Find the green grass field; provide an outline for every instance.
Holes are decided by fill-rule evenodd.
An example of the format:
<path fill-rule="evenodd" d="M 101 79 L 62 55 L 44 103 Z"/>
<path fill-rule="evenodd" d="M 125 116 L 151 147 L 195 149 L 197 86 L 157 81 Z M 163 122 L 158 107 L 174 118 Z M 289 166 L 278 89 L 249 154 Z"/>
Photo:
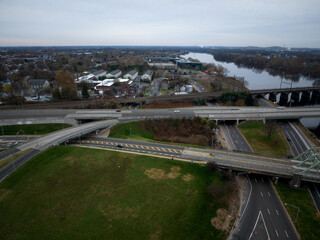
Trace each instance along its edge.
<path fill-rule="evenodd" d="M 212 227 L 210 221 L 216 214 L 216 210 L 222 206 L 218 198 L 213 200 L 209 198 L 206 192 L 206 188 L 213 180 L 220 184 L 224 184 L 219 174 L 210 174 L 206 166 L 151 157 L 109 151 L 88 149 L 68 146 L 56 146 L 40 154 L 25 164 L 0 184 L 0 239 L 172 239 L 225 239 L 227 234 Z"/>
<path fill-rule="evenodd" d="M 288 183 L 283 181 L 276 185 L 275 185 L 278 192 L 284 204 L 285 203 L 290 204 L 294 206 L 299 206 L 301 211 L 299 213 L 297 221 L 295 225 L 302 239 L 306 239 L 313 240 L 319 239 L 320 233 L 320 217 L 315 215 L 317 211 L 312 201 L 312 198 L 307 190 L 298 190 L 289 188 Z M 290 215 L 292 220 L 295 221 L 297 214 L 297 208 L 287 205 L 286 207 Z"/>
<path fill-rule="evenodd" d="M 112 127 L 112 128 L 109 135 L 110 138 L 132 139 L 139 140 L 148 141 L 153 140 L 153 137 L 151 132 L 146 132 L 142 129 L 140 125 L 140 121 L 135 121 L 137 122 L 122 123 Z"/>
<path fill-rule="evenodd" d="M 148 142 L 161 143 L 175 145 L 186 146 L 205 149 L 204 148 L 206 147 L 197 145 L 180 143 L 158 141 L 154 140 L 152 133 L 143 130 L 140 124 L 140 121 L 134 121 L 136 122 L 122 123 L 112 127 L 109 136 L 110 138 L 114 138 L 127 139 L 144 141 Z"/>
<path fill-rule="evenodd" d="M 262 121 L 246 121 L 238 126 L 239 129 L 244 136 L 247 140 L 254 151 L 255 152 L 267 155 L 272 155 L 280 157 L 286 157 L 289 149 L 289 146 L 286 140 L 284 135 L 280 129 L 269 140 L 264 130 L 264 125 Z"/>
<path fill-rule="evenodd" d="M 32 124 L 20 125 L 16 125 L 2 126 L 0 130 L 0 134 L 3 135 L 16 135 L 19 131 L 19 135 L 41 135 L 50 133 L 65 128 L 72 126 L 67 124 L 53 123 L 55 124 Z"/>

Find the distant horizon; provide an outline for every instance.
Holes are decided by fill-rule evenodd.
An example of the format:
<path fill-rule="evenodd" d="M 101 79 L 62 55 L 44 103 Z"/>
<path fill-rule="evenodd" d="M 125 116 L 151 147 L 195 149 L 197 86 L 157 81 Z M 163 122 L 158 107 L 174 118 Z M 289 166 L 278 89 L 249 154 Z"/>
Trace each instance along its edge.
<path fill-rule="evenodd" d="M 130 47 L 135 48 L 142 47 L 140 48 L 156 47 L 181 48 L 259 48 L 263 49 L 272 48 L 295 49 L 320 49 L 320 47 L 294 47 L 280 46 L 274 45 L 270 46 L 246 45 L 243 46 L 239 45 L 226 46 L 222 45 L 202 46 L 186 45 L 22 45 L 2 46 L 0 44 L 0 48 L 53 48 L 58 48 L 60 47 L 65 48 L 69 47 L 73 48 L 80 47 L 78 48 L 88 47 L 92 48 L 97 47 L 102 47 L 106 48 L 111 47 L 117 47 L 121 48 L 126 47 L 130 48 Z"/>
<path fill-rule="evenodd" d="M 271 0 L 267 1 L 245 0 L 230 0 L 226 1 L 214 0 L 203 0 L 199 1 L 189 0 L 119 0 L 115 1 L 109 0 L 57 0 L 53 1 L 45 0 L 8 0 L 0 2 L 0 47 L 31 47 L 92 46 L 227 46 L 284 46 L 290 48 L 320 48 L 320 15 L 319 0 Z"/>

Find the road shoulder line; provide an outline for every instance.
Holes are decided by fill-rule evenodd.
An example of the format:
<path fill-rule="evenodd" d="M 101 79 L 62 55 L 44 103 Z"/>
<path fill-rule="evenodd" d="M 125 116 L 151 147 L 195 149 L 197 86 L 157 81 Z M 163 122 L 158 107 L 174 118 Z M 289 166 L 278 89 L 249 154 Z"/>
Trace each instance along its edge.
<path fill-rule="evenodd" d="M 286 208 L 283 203 L 281 198 L 276 189 L 272 181 L 269 178 L 269 181 L 278 199 L 281 204 L 281 205 L 291 224 L 292 228 L 293 228 L 297 238 L 301 240 L 301 238 L 291 218 Z"/>

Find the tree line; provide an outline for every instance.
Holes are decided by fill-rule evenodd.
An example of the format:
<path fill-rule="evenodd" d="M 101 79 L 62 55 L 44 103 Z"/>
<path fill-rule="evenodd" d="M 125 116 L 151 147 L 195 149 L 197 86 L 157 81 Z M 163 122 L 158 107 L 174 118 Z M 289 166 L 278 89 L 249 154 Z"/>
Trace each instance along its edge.
<path fill-rule="evenodd" d="M 294 58 L 289 59 L 277 57 L 270 57 L 258 55 L 248 55 L 239 53 L 219 52 L 214 52 L 214 58 L 219 61 L 230 63 L 231 62 L 235 63 L 238 67 L 242 67 L 253 68 L 259 71 L 265 70 L 272 75 L 276 75 L 290 79 L 297 80 L 300 75 L 310 78 L 320 78 L 320 62 L 319 64 L 320 57 L 316 58 L 317 57 L 311 58 L 310 56 L 305 58 L 298 56 Z"/>

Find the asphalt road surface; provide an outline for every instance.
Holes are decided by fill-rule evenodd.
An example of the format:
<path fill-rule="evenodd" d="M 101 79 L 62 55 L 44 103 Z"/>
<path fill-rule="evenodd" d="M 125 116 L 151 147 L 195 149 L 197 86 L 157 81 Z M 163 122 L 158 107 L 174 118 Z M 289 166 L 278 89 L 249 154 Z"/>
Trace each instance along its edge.
<path fill-rule="evenodd" d="M 292 150 L 294 157 L 296 157 L 312 147 L 308 141 L 306 141 L 295 124 L 289 121 L 285 121 L 287 122 L 280 122 L 280 126 L 283 130 L 286 137 Z M 314 203 L 318 212 L 320 212 L 320 184 L 318 183 L 310 183 L 309 186 L 309 190 Z"/>
<path fill-rule="evenodd" d="M 231 143 L 232 149 L 235 150 L 243 152 L 252 152 L 252 151 L 246 140 L 243 137 L 235 125 L 236 124 L 230 123 L 224 123 L 223 126 L 225 135 L 228 139 L 227 141 Z"/>
<path fill-rule="evenodd" d="M 267 239 L 265 238 L 266 233 L 269 239 L 298 239 L 292 226 L 270 183 L 268 178 L 257 175 L 252 175 L 252 173 L 248 179 L 249 192 L 250 191 L 249 199 L 243 213 L 240 218 L 237 229 L 233 233 L 231 239 L 243 240 L 252 239 Z M 257 222 L 263 218 L 264 228 L 260 229 L 260 233 L 256 227 Z"/>
<path fill-rule="evenodd" d="M 287 121 L 282 121 L 278 123 L 282 130 L 283 129 L 284 134 L 292 150 L 294 156 L 297 156 L 302 153 L 309 149 L 306 142 L 304 141 L 302 137 L 299 133 L 296 128 L 291 122 Z"/>
<path fill-rule="evenodd" d="M 248 179 L 248 188 L 250 192 L 246 205 L 240 218 L 236 229 L 230 237 L 230 239 L 263 239 L 267 235 L 269 239 L 298 239 L 292 226 L 276 194 L 271 185 L 268 178 L 258 175 L 249 174 Z M 233 142 L 234 149 L 241 151 L 252 152 L 251 148 L 242 136 L 236 126 L 231 124 L 226 124 L 229 134 L 229 141 Z M 258 222 L 261 224 L 257 227 Z"/>
<path fill-rule="evenodd" d="M 132 117 L 157 117 L 155 116 L 164 117 L 189 117 L 190 115 L 194 116 L 207 117 L 212 114 L 213 119 L 224 120 L 245 119 L 252 119 L 273 118 L 286 118 L 290 117 L 295 118 L 306 116 L 312 117 L 313 116 L 320 116 L 320 107 L 315 107 L 309 108 L 305 107 L 303 108 L 299 107 L 280 109 L 275 108 L 257 107 L 196 107 L 192 108 L 181 108 L 179 114 L 175 114 L 172 109 L 146 109 L 140 110 L 136 109 L 118 112 L 115 110 L 94 110 L 86 109 L 88 110 L 62 109 L 30 110 L 22 110 L 18 111 L 14 110 L 0 110 L 0 119 L 6 120 L 10 119 L 15 120 L 38 118 L 36 119 L 73 117 L 80 119 L 85 117 L 88 119 L 103 119 L 107 117 L 125 118 Z"/>

